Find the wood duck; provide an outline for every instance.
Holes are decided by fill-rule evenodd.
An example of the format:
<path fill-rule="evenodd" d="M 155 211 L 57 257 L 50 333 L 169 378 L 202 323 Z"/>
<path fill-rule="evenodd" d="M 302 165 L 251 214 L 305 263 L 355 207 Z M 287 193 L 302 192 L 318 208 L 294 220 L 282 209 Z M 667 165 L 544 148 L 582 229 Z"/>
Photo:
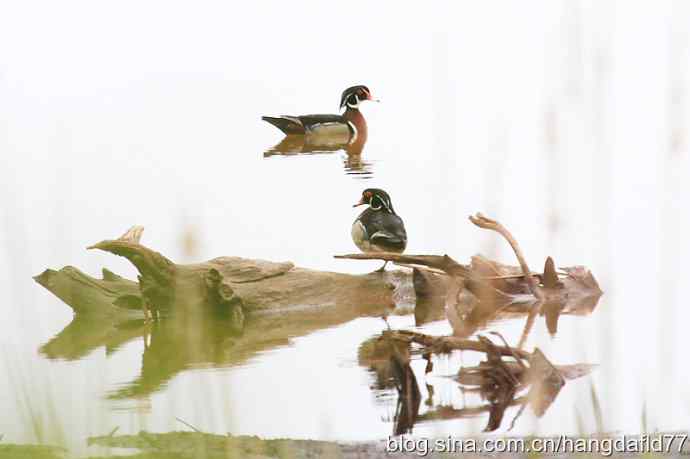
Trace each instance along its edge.
<path fill-rule="evenodd" d="M 406 249 L 407 237 L 403 221 L 395 212 L 389 194 L 382 189 L 368 188 L 363 191 L 361 200 L 352 207 L 368 204 L 368 208 L 357 217 L 352 226 L 351 235 L 354 242 L 362 252 L 390 252 L 401 253 Z M 377 272 L 381 272 L 385 269 L 386 263 Z"/>
<path fill-rule="evenodd" d="M 266 121 L 275 126 L 288 135 L 328 136 L 342 139 L 344 144 L 356 141 L 365 141 L 367 134 L 367 124 L 359 109 L 359 103 L 366 100 L 375 101 L 367 87 L 363 85 L 357 85 L 345 89 L 341 95 L 340 108 L 346 111 L 342 114 L 323 114 L 296 116 L 285 115 L 278 117 L 263 116 L 262 120 Z"/>

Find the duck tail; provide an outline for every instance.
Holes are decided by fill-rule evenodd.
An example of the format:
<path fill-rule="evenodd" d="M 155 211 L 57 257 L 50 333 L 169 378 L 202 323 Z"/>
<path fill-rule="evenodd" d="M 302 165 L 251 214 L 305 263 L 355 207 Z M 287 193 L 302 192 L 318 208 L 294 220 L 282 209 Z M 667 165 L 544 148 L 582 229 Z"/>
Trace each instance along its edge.
<path fill-rule="evenodd" d="M 278 117 L 262 116 L 262 120 L 263 120 L 273 125 L 279 129 L 287 135 L 294 134 L 304 134 L 305 132 L 304 127 L 298 118 L 284 116 Z"/>

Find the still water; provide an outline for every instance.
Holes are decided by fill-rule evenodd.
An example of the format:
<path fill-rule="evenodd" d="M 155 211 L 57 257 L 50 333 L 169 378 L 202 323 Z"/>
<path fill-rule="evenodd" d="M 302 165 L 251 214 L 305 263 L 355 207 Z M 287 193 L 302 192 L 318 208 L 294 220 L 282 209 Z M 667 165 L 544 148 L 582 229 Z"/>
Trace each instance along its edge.
<path fill-rule="evenodd" d="M 359 34 L 331 34 L 334 17 L 346 18 L 355 6 L 271 5 L 275 14 L 265 16 L 255 4 L 240 12 L 209 4 L 192 12 L 174 8 L 152 38 L 146 24 L 158 11 L 86 11 L 93 19 L 39 41 L 15 24 L 30 18 L 48 34 L 61 21 L 33 18 L 31 11 L 17 5 L 0 29 L 24 44 L 17 49 L 5 49 L 0 75 L 0 162 L 0 301 L 3 318 L 0 328 L 0 411 L 0 434 L 9 442 L 63 441 L 80 451 L 89 435 L 185 429 L 176 417 L 208 432 L 311 439 L 372 440 L 392 434 L 397 395 L 394 388 L 378 389 L 375 375 L 357 359 L 359 346 L 388 327 L 374 315 L 304 331 L 213 365 L 214 359 L 142 361 L 143 338 L 92 347 L 69 358 L 49 358 L 39 350 L 73 320 L 71 310 L 31 279 L 45 269 L 73 265 L 94 276 L 104 267 L 135 280 L 136 272 L 124 259 L 84 249 L 102 239 L 118 236 L 135 223 L 146 227 L 142 242 L 178 262 L 196 262 L 225 254 L 292 262 L 302 267 L 353 273 L 370 272 L 379 262 L 335 260 L 333 254 L 354 252 L 349 231 L 363 187 L 386 188 L 409 231 L 408 253 L 447 253 L 464 263 L 476 252 L 512 265 L 514 258 L 504 241 L 469 224 L 466 216 L 478 211 L 501 220 L 519 240 L 533 270 L 550 254 L 559 266 L 589 266 L 605 293 L 590 316 L 562 316 L 556 336 L 551 338 L 540 318 L 529 340 L 557 364 L 599 363 L 589 376 L 568 382 L 546 414 L 539 420 L 527 410 L 511 434 L 541 434 L 688 429 L 690 408 L 685 331 L 690 318 L 682 290 L 689 250 L 688 122 L 676 106 L 688 98 L 669 98 L 690 76 L 688 41 L 672 1 L 655 10 L 573 9 L 565 2 L 546 2 L 536 12 L 473 10 L 450 3 L 426 10 L 400 8 L 396 21 L 387 21 L 389 8 L 367 3 Z M 382 102 L 363 106 L 370 136 L 359 157 L 342 150 L 283 155 L 274 152 L 282 137 L 261 115 L 335 113 L 342 88 L 365 83 Z M 435 406 L 471 406 L 483 403 L 474 395 L 463 394 L 451 377 L 460 364 L 475 364 L 479 356 L 455 354 L 435 361 L 434 372 L 425 376 L 423 359 L 412 363 L 422 394 L 421 414 Z M 418 435 L 474 435 L 485 427 L 487 414 L 471 418 L 420 423 L 412 431 Z M 452 331 L 444 319 L 417 327 L 410 309 L 389 316 L 388 325 L 442 335 Z M 299 60 L 275 50 L 276 39 L 292 50 L 319 33 L 331 38 L 309 42 L 314 57 Z M 521 337 L 522 321 L 509 319 L 492 326 L 514 344 Z M 309 28 L 294 28 L 280 17 L 313 17 Z M 117 19 L 129 23 L 130 34 L 115 41 Z M 199 33 L 186 38 L 176 33 L 180 23 Z M 74 3 L 54 14 L 67 20 Z M 643 23 L 645 48 L 635 46 Z M 235 18 L 229 29 L 223 18 Z"/>

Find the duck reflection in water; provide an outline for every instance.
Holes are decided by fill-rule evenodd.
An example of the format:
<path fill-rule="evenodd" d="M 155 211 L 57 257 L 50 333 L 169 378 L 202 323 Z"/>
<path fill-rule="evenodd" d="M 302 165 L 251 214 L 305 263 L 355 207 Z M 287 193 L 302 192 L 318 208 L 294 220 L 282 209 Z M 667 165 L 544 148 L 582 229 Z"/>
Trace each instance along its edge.
<path fill-rule="evenodd" d="M 341 96 L 340 108 L 345 108 L 344 114 L 323 115 L 285 116 L 275 117 L 265 116 L 261 119 L 275 126 L 285 133 L 286 137 L 279 143 L 265 152 L 263 157 L 328 154 L 343 150 L 346 155 L 344 166 L 347 174 L 368 178 L 371 174 L 371 164 L 362 160 L 362 152 L 367 140 L 368 132 L 366 121 L 359 110 L 360 102 L 367 100 L 376 101 L 366 86 L 358 85 L 346 89 Z"/>
<path fill-rule="evenodd" d="M 264 153 L 264 158 L 269 158 L 274 156 L 291 157 L 307 155 L 319 155 L 334 154 L 338 152 L 344 152 L 343 165 L 346 174 L 356 176 L 363 179 L 371 178 L 373 174 L 373 164 L 363 159 L 362 151 L 365 143 L 365 139 L 358 139 L 353 144 L 335 142 L 329 143 L 331 139 L 322 137 L 318 139 L 318 143 L 314 143 L 315 139 L 302 135 L 288 135 L 279 143 Z"/>

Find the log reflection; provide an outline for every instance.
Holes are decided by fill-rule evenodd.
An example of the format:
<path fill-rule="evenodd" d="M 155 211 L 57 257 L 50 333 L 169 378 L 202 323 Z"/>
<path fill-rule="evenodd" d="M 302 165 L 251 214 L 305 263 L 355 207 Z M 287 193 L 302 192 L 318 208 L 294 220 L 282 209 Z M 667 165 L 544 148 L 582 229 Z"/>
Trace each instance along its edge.
<path fill-rule="evenodd" d="M 507 408 L 517 406 L 521 407 L 509 425 L 510 429 L 528 405 L 537 418 L 543 416 L 556 399 L 567 380 L 579 378 L 590 373 L 594 366 L 587 364 L 554 366 L 540 350 L 536 349 L 530 353 L 508 346 L 504 340 L 501 346 L 483 335 L 474 340 L 459 339 L 454 337 L 434 337 L 414 332 L 390 331 L 365 342 L 360 348 L 359 359 L 360 365 L 366 366 L 377 375 L 377 383 L 374 389 L 395 388 L 398 395 L 393 431 L 395 435 L 411 432 L 415 423 L 474 417 L 488 413 L 488 419 L 485 431 L 495 431 L 505 424 L 504 419 Z M 475 366 L 460 366 L 454 379 L 463 393 L 477 393 L 486 404 L 458 408 L 441 404 L 433 404 L 433 384 L 426 382 L 429 394 L 425 404 L 428 408 L 424 414 L 419 413 L 421 397 L 417 377 L 410 367 L 411 356 L 422 355 L 428 360 L 425 373 L 432 373 L 431 353 L 447 353 L 453 350 L 465 350 L 485 353 L 485 359 Z"/>

